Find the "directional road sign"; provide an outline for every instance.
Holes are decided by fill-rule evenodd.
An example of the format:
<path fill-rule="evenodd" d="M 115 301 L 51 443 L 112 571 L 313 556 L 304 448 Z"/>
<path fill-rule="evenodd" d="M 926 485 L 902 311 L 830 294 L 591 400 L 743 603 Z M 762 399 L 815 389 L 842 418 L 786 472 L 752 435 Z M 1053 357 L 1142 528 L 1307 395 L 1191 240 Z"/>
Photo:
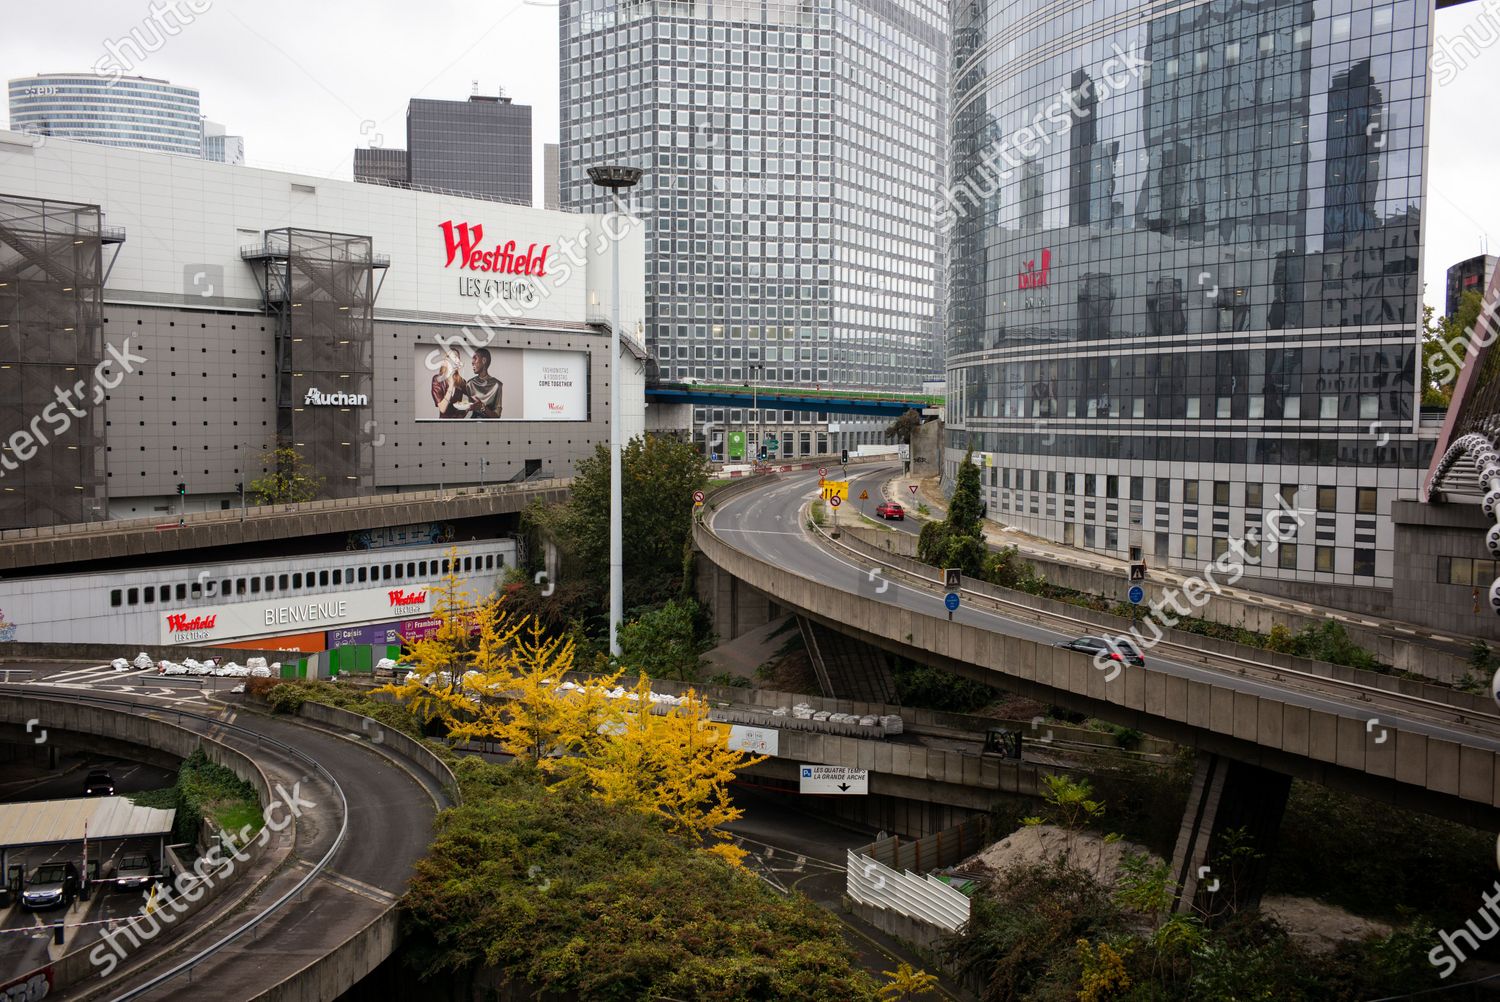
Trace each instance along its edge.
<path fill-rule="evenodd" d="M 1139 585 L 1134 585 L 1129 589 L 1128 596 L 1131 603 L 1135 604 L 1139 604 L 1143 601 L 1145 593 L 1143 588 Z"/>
<path fill-rule="evenodd" d="M 849 497 L 848 481 L 821 481 L 820 486 L 820 495 L 823 501 L 830 501 L 835 498 L 845 501 Z"/>
<path fill-rule="evenodd" d="M 838 766 L 812 765 L 803 764 L 800 768 L 799 792 L 803 794 L 868 795 L 868 771 Z"/>
<path fill-rule="evenodd" d="M 960 597 L 958 593 L 950 592 L 945 596 L 945 605 L 949 612 L 955 611 L 959 608 L 960 602 Z"/>

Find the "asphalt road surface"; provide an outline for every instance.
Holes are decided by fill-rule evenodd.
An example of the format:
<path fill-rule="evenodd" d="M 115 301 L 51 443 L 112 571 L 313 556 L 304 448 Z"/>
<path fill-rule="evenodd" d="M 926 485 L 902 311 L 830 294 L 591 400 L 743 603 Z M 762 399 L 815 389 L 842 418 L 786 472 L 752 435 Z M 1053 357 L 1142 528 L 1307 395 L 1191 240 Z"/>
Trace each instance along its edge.
<path fill-rule="evenodd" d="M 923 588 L 884 578 L 846 556 L 824 550 L 803 528 L 798 517 L 803 504 L 817 496 L 817 472 L 787 475 L 768 482 L 768 486 L 726 499 L 717 505 L 708 520 L 709 527 L 730 545 L 784 570 L 883 603 L 945 617 L 944 591 L 936 585 Z M 1429 735 L 1493 751 L 1500 751 L 1500 739 L 1470 728 L 1419 718 L 1383 705 L 1372 711 L 1371 705 L 1357 700 L 1340 698 L 1178 662 L 1147 651 L 1148 663 L 1153 669 L 1334 714 L 1368 718 L 1379 712 L 1379 725 L 1389 731 L 1400 730 Z M 1054 644 L 1091 632 L 1083 623 L 1076 631 L 1064 632 L 1020 620 L 966 603 L 954 613 L 953 621 L 1039 643 Z M 868 501 L 851 501 L 874 517 L 874 506 L 880 502 L 879 485 L 892 474 L 893 467 L 881 465 L 850 478 L 850 497 L 856 500 L 861 490 L 869 490 Z"/>

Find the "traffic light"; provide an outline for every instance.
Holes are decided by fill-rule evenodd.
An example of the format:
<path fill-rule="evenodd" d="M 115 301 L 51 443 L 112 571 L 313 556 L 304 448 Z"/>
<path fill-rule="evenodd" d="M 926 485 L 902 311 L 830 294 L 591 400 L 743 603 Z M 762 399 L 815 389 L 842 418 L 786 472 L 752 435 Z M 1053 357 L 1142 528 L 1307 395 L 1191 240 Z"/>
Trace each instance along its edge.
<path fill-rule="evenodd" d="M 766 460 L 768 455 L 766 447 L 763 445 L 758 448 L 758 459 L 762 461 Z"/>
<path fill-rule="evenodd" d="M 847 465 L 849 460 L 849 455 L 847 449 L 843 449 L 841 452 L 841 465 Z"/>
<path fill-rule="evenodd" d="M 242 494 L 244 493 L 244 483 L 239 481 L 236 485 L 236 492 Z"/>
<path fill-rule="evenodd" d="M 180 481 L 177 485 L 177 493 L 181 496 L 185 496 L 187 492 L 186 484 Z"/>

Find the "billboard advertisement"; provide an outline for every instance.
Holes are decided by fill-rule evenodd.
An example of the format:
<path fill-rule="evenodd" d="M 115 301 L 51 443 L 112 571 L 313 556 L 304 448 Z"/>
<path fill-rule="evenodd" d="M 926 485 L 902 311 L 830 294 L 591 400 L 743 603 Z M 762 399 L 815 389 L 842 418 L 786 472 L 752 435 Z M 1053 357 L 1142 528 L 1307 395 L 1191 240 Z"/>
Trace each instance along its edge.
<path fill-rule="evenodd" d="M 587 352 L 529 348 L 473 347 L 467 344 L 417 344 L 413 361 L 417 420 L 586 421 L 588 417 L 589 356 Z"/>

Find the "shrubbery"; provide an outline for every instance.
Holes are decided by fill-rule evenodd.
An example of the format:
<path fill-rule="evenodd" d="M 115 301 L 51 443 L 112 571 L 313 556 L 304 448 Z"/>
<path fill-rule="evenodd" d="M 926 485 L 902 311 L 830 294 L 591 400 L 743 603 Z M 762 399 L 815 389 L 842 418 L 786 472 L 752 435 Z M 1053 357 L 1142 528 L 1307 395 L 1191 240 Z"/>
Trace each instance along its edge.
<path fill-rule="evenodd" d="M 800 896 L 780 898 L 753 877 L 673 838 L 648 814 L 603 803 L 578 787 L 548 785 L 537 771 L 525 765 L 497 766 L 466 757 L 455 768 L 465 803 L 440 815 L 430 854 L 420 862 L 403 903 L 407 913 L 405 957 L 424 977 L 469 976 L 484 968 L 497 968 L 511 984 L 564 996 L 601 1000 L 657 998 L 736 1000 L 765 999 L 874 1000 L 875 982 L 854 967 L 836 921 Z"/>
<path fill-rule="evenodd" d="M 247 823 L 256 831 L 261 827 L 261 806 L 255 789 L 228 769 L 211 762 L 199 747 L 180 766 L 176 782 L 171 788 L 127 796 L 137 805 L 174 810 L 173 839 L 179 842 L 195 843 L 204 818 L 210 818 L 223 830 L 238 832 Z"/>

